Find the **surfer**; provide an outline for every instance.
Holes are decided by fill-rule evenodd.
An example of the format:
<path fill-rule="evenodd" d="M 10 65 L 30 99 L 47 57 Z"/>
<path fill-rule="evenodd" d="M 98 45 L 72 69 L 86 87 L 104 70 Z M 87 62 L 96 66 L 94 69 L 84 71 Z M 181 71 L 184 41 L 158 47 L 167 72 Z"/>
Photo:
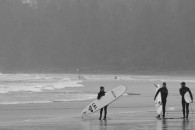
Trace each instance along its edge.
<path fill-rule="evenodd" d="M 183 116 L 184 118 L 188 118 L 189 110 L 189 103 L 186 102 L 184 96 L 186 92 L 190 92 L 189 93 L 193 103 L 193 97 L 191 91 L 187 86 L 186 88 L 186 83 L 184 82 L 181 83 L 181 88 L 179 89 L 180 93 L 180 94 L 182 97 L 182 102 Z M 186 113 L 186 117 L 185 115 Z"/>
<path fill-rule="evenodd" d="M 99 120 L 101 120 L 102 116 L 103 108 L 104 110 L 104 120 L 106 120 L 107 110 L 107 106 L 106 106 L 100 109 L 100 115 Z M 106 92 L 104 91 L 104 87 L 102 85 L 100 88 L 100 92 L 99 92 L 97 97 L 98 101 L 102 96 L 104 96 Z"/>
<path fill-rule="evenodd" d="M 165 111 L 167 98 L 168 94 L 168 90 L 166 86 L 166 84 L 167 83 L 163 82 L 162 87 L 157 91 L 155 95 L 154 100 L 155 101 L 157 96 L 160 91 L 161 93 L 162 104 L 163 112 L 163 118 L 165 118 Z"/>

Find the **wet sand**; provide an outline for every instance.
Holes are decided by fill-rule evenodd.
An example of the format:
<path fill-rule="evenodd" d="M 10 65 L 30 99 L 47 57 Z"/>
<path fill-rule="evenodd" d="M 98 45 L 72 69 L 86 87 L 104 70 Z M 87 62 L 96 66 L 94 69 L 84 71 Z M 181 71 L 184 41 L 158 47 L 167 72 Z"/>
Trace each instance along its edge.
<path fill-rule="evenodd" d="M 190 130 L 195 129 L 193 110 L 194 108 L 193 104 L 191 105 L 190 110 L 190 115 L 188 120 L 181 118 L 182 114 L 181 110 L 180 97 L 179 95 L 171 94 L 177 92 L 178 92 L 177 83 L 168 83 L 167 86 L 170 92 L 167 103 L 167 110 L 166 119 L 160 120 L 156 119 L 156 112 L 154 107 L 153 98 L 154 93 L 155 89 L 152 85 L 152 82 L 134 82 L 130 81 L 118 80 L 97 80 L 93 81 L 89 80 L 82 83 L 87 87 L 79 88 L 70 88 L 73 89 L 84 89 L 95 93 L 99 91 L 99 86 L 104 85 L 107 91 L 108 90 L 120 84 L 125 84 L 128 88 L 127 92 L 130 95 L 123 96 L 118 100 L 114 102 L 108 106 L 108 120 L 98 120 L 99 116 L 99 111 L 91 115 L 82 120 L 80 113 L 85 106 L 89 104 L 93 100 L 87 101 L 65 102 L 44 103 L 40 104 L 27 104 L 5 105 L 0 105 L 0 130 Z M 132 93 L 139 94 L 141 95 L 131 95 Z"/>

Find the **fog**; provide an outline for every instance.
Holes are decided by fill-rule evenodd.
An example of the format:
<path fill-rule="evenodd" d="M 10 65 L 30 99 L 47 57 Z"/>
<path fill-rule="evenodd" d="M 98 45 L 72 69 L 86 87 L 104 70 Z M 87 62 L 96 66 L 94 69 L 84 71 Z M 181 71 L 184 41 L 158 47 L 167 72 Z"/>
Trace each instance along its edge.
<path fill-rule="evenodd" d="M 74 72 L 76 68 L 88 72 L 92 71 L 111 72 L 117 72 L 146 71 L 186 71 L 195 70 L 195 6 L 195 0 L 0 0 L 0 72 Z"/>

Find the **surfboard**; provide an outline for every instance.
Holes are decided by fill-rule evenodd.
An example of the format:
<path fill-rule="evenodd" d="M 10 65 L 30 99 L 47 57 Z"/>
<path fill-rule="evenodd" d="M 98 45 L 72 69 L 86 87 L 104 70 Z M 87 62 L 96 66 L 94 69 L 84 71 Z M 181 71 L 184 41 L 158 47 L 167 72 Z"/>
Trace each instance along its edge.
<path fill-rule="evenodd" d="M 162 112 L 162 104 L 161 93 L 159 92 L 154 102 L 155 102 L 155 106 L 156 108 L 157 114 L 161 114 Z M 155 92 L 155 96 L 157 92 L 160 88 L 160 85 L 158 84 L 157 86 L 155 85 L 157 87 Z"/>
<path fill-rule="evenodd" d="M 192 103 L 192 100 L 190 96 L 189 92 L 186 92 L 184 95 L 184 100 L 188 103 Z"/>
<path fill-rule="evenodd" d="M 107 105 L 111 104 L 113 102 L 120 97 L 126 92 L 127 88 L 126 86 L 121 85 L 119 86 L 114 88 L 105 93 L 105 96 L 102 96 L 99 100 L 97 99 L 95 100 L 85 107 L 81 113 L 82 114 L 82 118 L 87 116 L 88 115 L 93 113 L 99 110 Z"/>

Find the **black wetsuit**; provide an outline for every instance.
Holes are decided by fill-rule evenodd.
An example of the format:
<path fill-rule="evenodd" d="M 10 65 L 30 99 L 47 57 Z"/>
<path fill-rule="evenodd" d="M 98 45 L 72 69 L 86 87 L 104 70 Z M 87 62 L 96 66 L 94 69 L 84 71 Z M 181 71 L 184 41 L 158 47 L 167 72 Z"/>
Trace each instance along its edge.
<path fill-rule="evenodd" d="M 107 106 L 105 106 L 105 107 L 100 109 L 100 118 L 98 119 L 101 119 L 103 110 L 104 108 L 104 119 L 106 119 L 107 111 Z M 103 96 L 104 96 L 106 92 L 101 92 L 101 90 L 98 94 L 97 98 L 98 100 Z"/>
<path fill-rule="evenodd" d="M 188 118 L 189 110 L 189 103 L 186 102 L 184 98 L 185 93 L 188 92 L 190 93 L 190 96 L 192 100 L 193 98 L 192 94 L 189 88 L 187 87 L 183 87 L 179 89 L 180 93 L 181 97 L 182 95 L 182 101 L 181 99 L 183 111 L 183 116 L 185 119 L 185 114 L 186 114 L 186 118 Z M 185 112 L 186 109 L 186 113 Z"/>
<path fill-rule="evenodd" d="M 165 117 L 165 111 L 166 103 L 167 99 L 166 101 L 168 95 L 168 91 L 166 87 L 163 87 L 159 89 L 156 94 L 154 98 L 155 101 L 157 95 L 158 95 L 159 92 L 161 92 L 162 105 L 163 111 L 163 117 Z"/>

